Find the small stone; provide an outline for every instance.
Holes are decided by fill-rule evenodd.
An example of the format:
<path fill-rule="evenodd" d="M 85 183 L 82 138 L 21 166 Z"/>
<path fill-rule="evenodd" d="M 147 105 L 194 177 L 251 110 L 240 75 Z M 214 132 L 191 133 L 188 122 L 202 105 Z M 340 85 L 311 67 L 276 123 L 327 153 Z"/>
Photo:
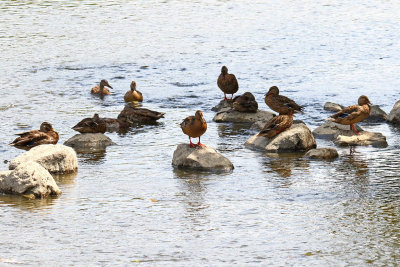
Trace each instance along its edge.
<path fill-rule="evenodd" d="M 261 110 L 257 110 L 257 112 L 255 113 L 245 113 L 230 109 L 230 110 L 218 112 L 214 117 L 213 120 L 216 122 L 240 122 L 253 123 L 259 121 L 267 121 L 274 117 L 275 116 L 272 112 Z"/>
<path fill-rule="evenodd" d="M 234 169 L 234 167 L 231 161 L 219 153 L 213 148 L 208 146 L 191 148 L 188 144 L 179 144 L 173 154 L 172 166 L 180 168 L 188 168 L 201 170 L 212 171 L 230 171 Z"/>
<path fill-rule="evenodd" d="M 312 159 L 316 159 L 331 160 L 336 158 L 339 156 L 337 150 L 333 148 L 315 148 L 317 149 L 312 149 L 307 152 L 304 156 L 304 157 Z"/>
<path fill-rule="evenodd" d="M 334 143 L 340 146 L 368 146 L 370 145 L 374 147 L 378 147 L 383 148 L 388 146 L 386 139 L 387 138 L 380 133 L 363 131 L 359 134 L 361 135 L 357 135 L 353 134 L 352 136 L 347 136 L 339 135 L 335 138 Z"/>
<path fill-rule="evenodd" d="M 341 111 L 344 107 L 344 106 L 331 102 L 326 102 L 323 108 L 325 110 L 330 111 L 337 112 Z"/>
<path fill-rule="evenodd" d="M 336 137 L 334 136 L 340 135 L 351 136 L 355 133 L 351 130 L 349 125 L 344 125 L 333 122 L 328 120 L 328 121 L 324 122 L 321 126 L 317 127 L 312 133 L 313 133 L 314 137 L 318 138 L 333 139 Z M 356 130 L 359 131 L 363 131 L 362 128 L 357 125 L 354 125 Z"/>
<path fill-rule="evenodd" d="M 78 134 L 72 137 L 65 142 L 64 141 L 64 145 L 72 147 L 75 149 L 80 150 L 104 150 L 107 146 L 114 145 L 116 144 L 110 139 L 110 138 L 105 135 L 101 133 L 87 133 L 85 134 Z"/>

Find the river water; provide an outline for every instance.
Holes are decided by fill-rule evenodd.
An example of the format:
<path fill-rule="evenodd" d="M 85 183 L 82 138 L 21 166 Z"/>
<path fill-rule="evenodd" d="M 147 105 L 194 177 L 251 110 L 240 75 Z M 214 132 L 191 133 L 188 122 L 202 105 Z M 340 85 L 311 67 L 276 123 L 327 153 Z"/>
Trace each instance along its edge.
<path fill-rule="evenodd" d="M 400 263 L 399 227 L 400 211 L 399 128 L 385 124 L 360 123 L 364 129 L 384 133 L 390 145 L 385 149 L 368 147 L 337 148 L 341 158 L 332 162 L 304 160 L 300 155 L 281 155 L 265 154 L 245 149 L 244 142 L 253 134 L 248 125 L 214 124 L 211 108 L 224 96 L 215 83 L 223 64 L 239 79 L 240 92 L 250 91 L 255 95 L 261 109 L 267 109 L 262 97 L 270 86 L 278 85 L 283 93 L 305 106 L 305 114 L 297 116 L 313 130 L 330 115 L 321 108 L 327 100 L 346 105 L 355 104 L 359 95 L 364 94 L 388 113 L 400 96 L 398 75 L 400 71 L 400 3 L 394 0 L 316 1 L 113 1 L 60 1 L 0 1 L 0 85 L 0 113 L 2 117 L 0 136 L 0 163 L 4 171 L 8 167 L 2 162 L 18 155 L 22 152 L 6 144 L 14 139 L 14 133 L 38 128 L 41 122 L 49 121 L 60 134 L 60 144 L 76 133 L 70 128 L 83 118 L 98 113 L 103 117 L 116 117 L 123 108 L 123 96 L 132 80 L 136 80 L 138 89 L 145 95 L 144 107 L 167 113 L 159 125 L 134 128 L 124 134 L 113 133 L 107 134 L 118 145 L 107 148 L 106 152 L 79 154 L 79 172 L 75 175 L 55 177 L 63 193 L 58 199 L 28 200 L 13 196 L 0 195 L 0 262 L 12 266 L 132 266 L 173 266 L 335 265 L 365 265 L 392 266 Z M 171 165 L 173 151 L 177 145 L 188 141 L 177 124 L 198 109 L 203 111 L 208 122 L 208 130 L 201 140 L 230 159 L 236 167 L 228 174 L 203 173 L 174 170 Z M 102 79 L 107 79 L 114 88 L 111 95 L 102 100 L 91 96 L 89 90 Z M 332 142 L 317 139 L 318 147 L 335 147 Z"/>

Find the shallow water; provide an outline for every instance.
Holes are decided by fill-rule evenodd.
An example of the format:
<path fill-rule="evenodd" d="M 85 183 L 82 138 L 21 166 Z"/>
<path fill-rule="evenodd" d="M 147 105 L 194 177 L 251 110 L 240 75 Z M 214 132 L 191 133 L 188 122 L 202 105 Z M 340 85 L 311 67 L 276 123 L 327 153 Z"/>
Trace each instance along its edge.
<path fill-rule="evenodd" d="M 14 138 L 13 133 L 39 128 L 41 121 L 50 121 L 60 133 L 60 144 L 75 134 L 71 127 L 83 118 L 98 113 L 103 117 L 116 117 L 123 107 L 123 96 L 133 78 L 145 98 L 144 107 L 167 113 L 159 125 L 136 128 L 125 134 L 106 134 L 117 144 L 103 153 L 79 154 L 79 173 L 56 178 L 63 193 L 58 199 L 26 200 L 19 197 L 0 195 L 0 262 L 12 265 L 53 266 L 62 261 L 64 266 L 155 265 L 199 266 L 262 265 L 395 265 L 399 263 L 400 178 L 399 161 L 400 129 L 386 124 L 360 123 L 364 129 L 385 133 L 389 144 L 387 148 L 338 148 L 340 159 L 332 162 L 308 161 L 297 155 L 273 155 L 247 150 L 243 144 L 253 133 L 247 125 L 215 124 L 211 108 L 223 97 L 215 83 L 223 63 L 239 78 L 240 92 L 250 91 L 254 93 L 262 109 L 267 109 L 262 96 L 271 85 L 278 85 L 284 93 L 306 106 L 304 115 L 297 116 L 313 130 L 331 114 L 322 110 L 326 100 L 347 105 L 355 103 L 359 95 L 364 94 L 388 113 L 400 96 L 398 79 L 400 57 L 398 1 L 343 1 L 329 2 L 279 1 L 271 3 L 260 1 L 84 1 L 1 1 L 0 6 L 1 83 L 0 98 L 1 127 L 0 160 L 3 169 L 8 168 L 2 161 L 11 159 L 22 152 L 6 145 Z M 171 167 L 172 154 L 177 144 L 188 141 L 176 124 L 198 109 L 202 109 L 208 122 L 208 131 L 201 140 L 229 158 L 235 166 L 234 172 L 226 174 L 201 173 L 175 170 Z M 105 77 L 115 89 L 103 100 L 91 96 L 88 90 Z M 335 147 L 330 141 L 317 140 L 319 147 Z"/>

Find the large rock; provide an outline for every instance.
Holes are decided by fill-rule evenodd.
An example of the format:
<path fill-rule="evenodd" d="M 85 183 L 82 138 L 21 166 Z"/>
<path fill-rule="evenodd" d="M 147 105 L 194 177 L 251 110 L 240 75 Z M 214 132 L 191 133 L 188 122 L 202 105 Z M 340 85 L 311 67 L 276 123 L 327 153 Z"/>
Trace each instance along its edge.
<path fill-rule="evenodd" d="M 344 106 L 334 103 L 330 102 L 326 102 L 323 108 L 324 108 L 324 110 L 330 111 L 337 112 L 341 111 L 344 107 Z"/>
<path fill-rule="evenodd" d="M 187 144 L 180 144 L 174 152 L 173 156 L 172 165 L 179 168 L 188 168 L 201 170 L 214 171 L 231 171 L 234 167 L 231 161 L 217 152 L 216 150 L 209 146 L 192 148 Z"/>
<path fill-rule="evenodd" d="M 49 172 L 39 164 L 32 161 L 20 164 L 12 171 L 6 171 L 0 172 L 0 191 L 4 193 L 13 194 L 17 194 L 25 196 L 31 198 L 41 198 L 49 196 L 57 196 L 61 194 L 61 192 L 53 178 Z"/>
<path fill-rule="evenodd" d="M 313 134 L 316 138 L 320 138 L 333 139 L 338 135 L 350 136 L 354 135 L 354 132 L 350 130 L 350 126 L 348 125 L 342 125 L 329 120 L 325 122 L 320 126 L 313 130 Z M 362 128 L 357 125 L 354 125 L 357 131 L 363 131 Z"/>
<path fill-rule="evenodd" d="M 101 133 L 88 133 L 84 134 L 78 134 L 72 137 L 65 142 L 64 141 L 64 145 L 72 147 L 77 150 L 104 150 L 107 146 L 114 145 L 116 144 L 110 139 L 110 138 L 105 135 Z"/>
<path fill-rule="evenodd" d="M 336 158 L 339 156 L 337 150 L 333 148 L 315 148 L 317 149 L 312 149 L 307 152 L 304 156 L 304 157 L 312 159 L 318 159 L 331 160 Z"/>
<path fill-rule="evenodd" d="M 268 138 L 261 136 L 255 135 L 246 141 L 245 145 L 249 147 L 275 153 L 280 152 L 293 152 L 306 151 L 313 148 L 316 148 L 316 142 L 309 128 L 305 124 L 301 123 L 297 123 L 292 125 L 289 129 L 279 134 L 272 138 Z"/>
<path fill-rule="evenodd" d="M 274 117 L 275 115 L 271 112 L 267 111 L 259 110 L 255 113 L 248 113 L 240 112 L 232 109 L 228 109 L 230 110 L 221 111 L 216 114 L 213 119 L 216 122 L 242 122 L 253 123 L 257 121 L 267 121 Z"/>
<path fill-rule="evenodd" d="M 340 146 L 368 146 L 370 145 L 374 147 L 387 147 L 388 145 L 386 139 L 387 138 L 380 133 L 379 133 L 363 131 L 358 135 L 353 134 L 352 136 L 347 136 L 339 135 L 335 138 L 334 143 Z"/>
<path fill-rule="evenodd" d="M 9 168 L 11 170 L 15 169 L 19 165 L 31 161 L 35 162 L 39 164 L 51 173 L 67 173 L 71 172 L 76 171 L 78 167 L 78 163 L 76 153 L 72 148 L 59 144 L 54 145 L 50 144 L 45 144 L 33 148 L 10 161 Z"/>
<path fill-rule="evenodd" d="M 391 123 L 400 124 L 400 100 L 396 102 L 389 114 L 388 119 Z"/>

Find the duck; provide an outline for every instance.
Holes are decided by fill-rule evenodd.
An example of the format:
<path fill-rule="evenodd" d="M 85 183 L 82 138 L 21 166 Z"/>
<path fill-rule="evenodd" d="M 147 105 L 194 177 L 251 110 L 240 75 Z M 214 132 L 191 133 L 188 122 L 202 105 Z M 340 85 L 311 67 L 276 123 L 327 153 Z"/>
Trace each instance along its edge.
<path fill-rule="evenodd" d="M 142 93 L 136 90 L 136 82 L 134 81 L 132 81 L 130 86 L 130 90 L 125 93 L 124 97 L 124 101 L 127 102 L 132 102 L 134 101 L 141 102 L 143 101 L 143 97 Z"/>
<path fill-rule="evenodd" d="M 82 120 L 72 128 L 74 130 L 79 132 L 80 133 L 102 133 L 104 134 L 106 130 L 106 124 L 104 120 L 100 119 L 99 115 L 96 112 L 92 118 L 86 118 Z"/>
<path fill-rule="evenodd" d="M 8 144 L 17 148 L 28 150 L 33 147 L 44 144 L 57 144 L 59 138 L 59 134 L 53 129 L 52 125 L 48 122 L 44 122 L 40 125 L 40 129 L 17 134 L 15 134 L 19 136 L 12 143 Z"/>
<path fill-rule="evenodd" d="M 189 137 L 190 144 L 188 145 L 191 147 L 205 147 L 205 145 L 201 144 L 200 139 L 201 136 L 206 132 L 207 128 L 207 124 L 203 116 L 203 114 L 201 110 L 197 110 L 195 114 L 195 116 L 192 116 L 186 117 L 180 125 L 181 128 L 184 134 L 188 135 Z M 191 138 L 198 138 L 199 139 L 197 144 L 193 144 L 191 140 Z"/>
<path fill-rule="evenodd" d="M 288 129 L 292 126 L 293 122 L 293 117 L 294 117 L 293 113 L 288 113 L 290 114 L 284 114 L 276 116 L 269 120 L 265 125 L 258 135 L 259 136 L 268 137 L 266 138 L 271 138 L 284 131 Z"/>
<path fill-rule="evenodd" d="M 107 80 L 104 79 L 100 81 L 100 85 L 98 85 L 94 86 L 91 90 L 91 94 L 102 95 L 110 95 L 110 90 L 107 88 L 105 88 L 106 86 L 112 89 L 114 88 L 109 84 Z"/>
<path fill-rule="evenodd" d="M 117 118 L 118 121 L 131 125 L 135 123 L 153 123 L 160 119 L 161 118 L 163 118 L 165 113 L 154 111 L 144 108 L 138 108 L 132 103 L 128 103 L 120 113 Z"/>
<path fill-rule="evenodd" d="M 296 103 L 296 102 L 289 98 L 285 96 L 281 95 L 279 95 L 279 88 L 276 86 L 272 86 L 269 90 L 265 95 L 265 102 L 268 107 L 274 111 L 279 113 L 280 115 L 282 114 L 297 113 L 303 113 L 302 108 L 304 108 Z"/>
<path fill-rule="evenodd" d="M 224 100 L 231 101 L 232 101 L 233 95 L 233 94 L 237 92 L 239 88 L 237 79 L 236 78 L 234 74 L 229 74 L 228 72 L 228 68 L 224 65 L 221 69 L 221 73 L 218 78 L 217 80 L 217 84 L 220 89 L 224 92 Z M 226 94 L 232 94 L 232 97 L 229 99 L 227 99 Z"/>
<path fill-rule="evenodd" d="M 258 108 L 258 104 L 253 94 L 249 92 L 246 92 L 240 96 L 235 97 L 233 100 L 233 108 L 238 111 L 240 112 L 253 113 L 257 112 Z"/>
<path fill-rule="evenodd" d="M 371 103 L 367 96 L 361 95 L 358 99 L 358 105 L 354 105 L 346 107 L 340 111 L 330 117 L 328 120 L 332 121 L 339 124 L 346 125 L 350 125 L 350 129 L 357 135 L 361 134 L 355 129 L 354 124 L 362 121 L 369 117 L 371 109 Z"/>

